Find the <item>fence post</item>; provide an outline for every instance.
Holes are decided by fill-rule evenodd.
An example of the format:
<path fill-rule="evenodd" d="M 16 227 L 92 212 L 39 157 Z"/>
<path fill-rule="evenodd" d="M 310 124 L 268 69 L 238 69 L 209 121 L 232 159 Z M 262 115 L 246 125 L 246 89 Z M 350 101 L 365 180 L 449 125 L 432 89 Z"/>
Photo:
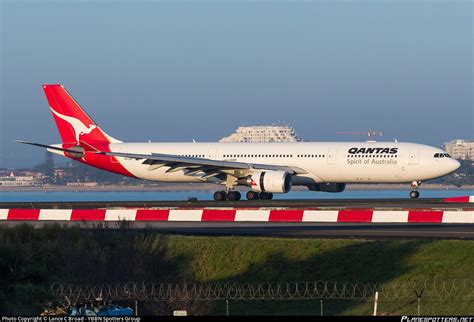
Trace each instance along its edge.
<path fill-rule="evenodd" d="M 135 300 L 135 316 L 138 316 L 138 302 L 139 301 Z"/>
<path fill-rule="evenodd" d="M 377 316 L 377 311 L 378 299 L 378 295 L 379 295 L 378 291 L 376 292 L 375 293 L 374 307 L 373 316 Z"/>
<path fill-rule="evenodd" d="M 421 298 L 419 297 L 418 296 L 417 303 L 418 301 L 417 315 L 420 316 L 420 307 L 421 303 L 420 302 Z"/>
<path fill-rule="evenodd" d="M 226 316 L 229 316 L 229 302 L 226 298 Z"/>
<path fill-rule="evenodd" d="M 323 316 L 323 301 L 324 300 L 320 299 L 320 316 Z"/>
<path fill-rule="evenodd" d="M 425 288 L 424 287 L 418 292 L 415 288 L 415 286 L 413 286 L 414 291 L 417 297 L 417 310 L 418 316 L 420 316 L 421 310 L 421 297 L 423 293 Z"/>

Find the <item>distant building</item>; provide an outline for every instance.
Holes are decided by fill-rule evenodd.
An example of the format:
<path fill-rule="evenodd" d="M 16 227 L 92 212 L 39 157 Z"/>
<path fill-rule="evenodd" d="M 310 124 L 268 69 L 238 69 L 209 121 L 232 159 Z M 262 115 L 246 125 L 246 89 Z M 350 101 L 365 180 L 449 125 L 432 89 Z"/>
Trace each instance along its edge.
<path fill-rule="evenodd" d="M 11 172 L 7 175 L 5 175 L 4 171 L 0 176 L 0 186 L 9 187 L 18 187 L 33 186 L 38 185 L 39 181 L 39 177 L 29 171 L 23 171 L 24 173 L 19 174 L 15 175 L 14 171 L 9 171 Z"/>
<path fill-rule="evenodd" d="M 444 143 L 444 148 L 448 154 L 450 154 L 453 158 L 457 159 L 468 160 L 466 159 L 473 160 L 474 160 L 474 141 L 468 140 L 457 139 L 450 142 Z"/>
<path fill-rule="evenodd" d="M 303 140 L 298 137 L 295 131 L 292 127 L 288 126 L 241 126 L 236 129 L 236 131 L 230 135 L 219 140 L 219 142 L 287 142 L 299 142 Z"/>
<path fill-rule="evenodd" d="M 54 169 L 54 176 L 57 178 L 63 178 L 67 176 L 67 173 L 64 168 L 58 168 Z"/>
<path fill-rule="evenodd" d="M 69 186 L 80 187 L 96 187 L 98 186 L 98 182 L 69 182 L 65 185 Z"/>

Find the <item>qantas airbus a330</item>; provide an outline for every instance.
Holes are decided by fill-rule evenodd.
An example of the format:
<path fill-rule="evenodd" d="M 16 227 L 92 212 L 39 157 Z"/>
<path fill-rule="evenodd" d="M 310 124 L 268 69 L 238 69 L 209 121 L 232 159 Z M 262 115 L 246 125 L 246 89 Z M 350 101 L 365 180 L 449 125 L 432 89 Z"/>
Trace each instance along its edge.
<path fill-rule="evenodd" d="M 62 140 L 61 144 L 47 145 L 22 141 L 17 142 L 44 147 L 49 151 L 104 170 L 131 177 L 164 182 L 209 182 L 222 184 L 225 188 L 214 193 L 214 200 L 239 200 L 242 195 L 234 188 L 239 185 L 250 187 L 245 197 L 250 200 L 259 199 L 271 199 L 274 193 L 287 193 L 293 185 L 306 186 L 310 191 L 342 192 L 345 188 L 346 183 L 411 183 L 411 198 L 419 198 L 418 187 L 421 181 L 440 177 L 455 171 L 461 164 L 444 151 L 438 148 L 414 143 L 390 142 L 313 142 L 277 143 L 125 143 L 109 136 L 86 114 L 78 104 L 61 85 L 42 85 Z"/>

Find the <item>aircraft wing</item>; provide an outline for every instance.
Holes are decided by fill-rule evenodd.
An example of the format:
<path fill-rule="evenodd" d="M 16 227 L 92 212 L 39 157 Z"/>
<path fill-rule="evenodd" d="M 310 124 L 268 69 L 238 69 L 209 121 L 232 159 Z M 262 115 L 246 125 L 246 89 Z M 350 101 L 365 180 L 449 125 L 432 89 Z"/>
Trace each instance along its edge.
<path fill-rule="evenodd" d="M 252 170 L 263 170 L 284 171 L 292 174 L 303 173 L 307 173 L 305 170 L 298 167 L 250 163 L 233 161 L 228 161 L 214 160 L 202 158 L 186 157 L 167 154 L 140 154 L 116 152 L 97 152 L 95 153 L 111 156 L 143 160 L 142 164 L 149 164 L 149 172 L 165 166 L 170 167 L 165 171 L 168 173 L 183 170 L 185 170 L 186 175 L 195 175 L 199 173 L 204 173 L 200 178 L 207 179 L 212 177 L 216 177 L 223 173 L 230 174 L 235 171 L 252 172 Z"/>
<path fill-rule="evenodd" d="M 117 152 L 108 152 L 98 151 L 93 153 L 104 155 L 141 160 L 143 164 L 149 164 L 148 171 L 153 171 L 165 166 L 169 168 L 165 172 L 170 173 L 183 170 L 185 175 L 196 176 L 205 181 L 214 178 L 221 180 L 225 179 L 224 175 L 243 176 L 257 170 L 278 171 L 284 171 L 293 174 L 303 174 L 308 172 L 304 169 L 294 166 L 288 166 L 228 161 L 214 160 L 203 158 L 186 157 L 168 154 L 160 154 L 156 153 L 148 154 L 140 154 Z M 66 149 L 53 145 L 48 145 L 23 141 L 17 141 L 15 142 L 46 148 L 49 150 L 66 152 L 81 159 L 84 155 L 84 149 L 78 146 Z"/>

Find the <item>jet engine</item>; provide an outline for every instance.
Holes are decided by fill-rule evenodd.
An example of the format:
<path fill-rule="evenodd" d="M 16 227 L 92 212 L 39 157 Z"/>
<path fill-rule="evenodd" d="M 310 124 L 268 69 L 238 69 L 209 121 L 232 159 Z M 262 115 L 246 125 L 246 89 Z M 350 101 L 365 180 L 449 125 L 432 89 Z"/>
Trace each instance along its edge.
<path fill-rule="evenodd" d="M 344 183 L 323 183 L 319 184 L 314 184 L 308 185 L 308 189 L 312 191 L 316 191 L 329 192 L 336 193 L 341 192 L 345 190 L 346 184 Z"/>
<path fill-rule="evenodd" d="M 249 186 L 253 191 L 262 192 L 282 193 L 286 193 L 290 191 L 292 184 L 292 176 L 288 172 L 282 171 L 257 171 L 251 175 L 244 178 L 237 179 L 238 184 Z"/>

